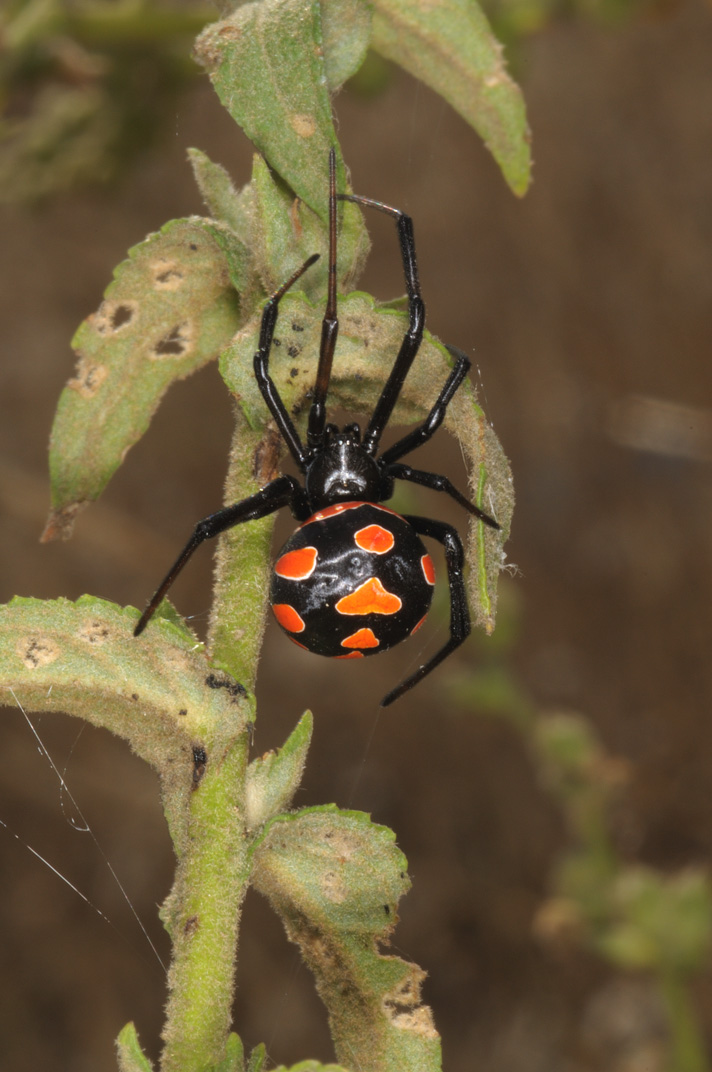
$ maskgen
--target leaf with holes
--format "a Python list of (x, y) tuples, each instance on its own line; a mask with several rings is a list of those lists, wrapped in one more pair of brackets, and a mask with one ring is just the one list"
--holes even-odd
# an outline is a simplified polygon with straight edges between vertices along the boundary
[(485, 15), (475, 0), (441, 0), (437, 3), (415, 3), (411, 0), (374, 0), (372, 48), (427, 84), (449, 102), (480, 135), (495, 158), (513, 192), (522, 196), (529, 186), (531, 165), (530, 140), (523, 98), (519, 88), (506, 71), (501, 46), (492, 33)]
[(425, 973), (416, 966), (379, 950), (389, 937), (397, 918), (397, 903), (410, 886), (404, 856), (396, 846), (394, 833), (385, 827), (373, 824), (364, 812), (342, 811), (332, 805), (276, 817), (267, 827), (254, 852), (252, 880), (280, 915), (290, 940), (299, 945), (305, 961), (315, 975), (317, 987), (329, 1013), (330, 1026), (338, 1060), (369, 1072), (398, 1072), (412, 1068), (424, 1072), (440, 1072), (440, 1041), (429, 1008), (420, 1002), (420, 988)]
[[(470, 604), (476, 622), (490, 632), (494, 629), (497, 584), (502, 560), (502, 548), (509, 532), (513, 507), (513, 488), (510, 468), (503, 449), (479, 405), (472, 385), (466, 380), (449, 405), (444, 427), (459, 439), (468, 469), (471, 500), (499, 521), (503, 531), (496, 532), (476, 520), (471, 525), (466, 551), (470, 569), (468, 581)], [(372, 412), (389, 371), (389, 359), (394, 360), (407, 325), (407, 315), (400, 310), (380, 306), (367, 294), (355, 291), (339, 300), (340, 329), (329, 394), (329, 406), (363, 414)], [(269, 370), (289, 412), (303, 433), (315, 378), (323, 310), (298, 293), (288, 293), (281, 302)], [(392, 425), (422, 422), (449, 374), (453, 360), (446, 348), (427, 332), (418, 355), (408, 375), (392, 419)], [(263, 430), (270, 417), (253, 376), (251, 358), (254, 352), (259, 324), (255, 318), (241, 330), (221, 356), (221, 373), (240, 403), (252, 429)]]
[(77, 512), (98, 496), (131, 447), (146, 430), (151, 417), (170, 384), (189, 375), (217, 356), (239, 325), (240, 305), (237, 291), (246, 285), (247, 259), (243, 246), (227, 228), (207, 219), (196, 217), (173, 221), (128, 252), (130, 257), (118, 266), (100, 309), (81, 324), (72, 343), (78, 355), (77, 369), (61, 395), (50, 441), (50, 464), (53, 509), (43, 538), (69, 537)]

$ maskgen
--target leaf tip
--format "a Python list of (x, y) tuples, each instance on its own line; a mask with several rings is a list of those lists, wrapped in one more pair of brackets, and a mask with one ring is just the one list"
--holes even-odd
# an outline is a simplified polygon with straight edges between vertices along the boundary
[(68, 540), (73, 534), (74, 525), (77, 517), (89, 504), (88, 499), (71, 503), (51, 510), (40, 538), (40, 543), (47, 543), (56, 540)]

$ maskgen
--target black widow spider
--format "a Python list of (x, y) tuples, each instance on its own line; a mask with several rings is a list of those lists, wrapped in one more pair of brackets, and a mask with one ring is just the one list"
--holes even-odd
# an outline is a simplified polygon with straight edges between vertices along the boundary
[[(452, 349), (455, 364), (425, 421), (378, 456), (379, 442), (423, 338), (425, 310), (418, 279), (412, 219), (401, 211), (369, 198), (335, 192), (335, 154), (330, 152), (328, 299), (322, 326), (318, 367), (304, 445), (267, 369), (281, 297), (320, 256), (314, 253), (268, 300), (264, 306), (254, 372), (261, 394), (304, 479), (304, 487), (291, 475), (280, 476), (252, 495), (201, 520), (139, 620), (133, 635), (140, 635), (197, 546), (236, 525), (261, 518), (287, 506), (301, 524), (281, 551), (273, 571), (270, 602), (278, 622), (296, 644), (316, 653), (337, 658), (356, 658), (382, 651), (403, 640), (422, 624), (431, 603), (435, 569), (419, 536), (432, 537), (444, 546), (450, 593), (450, 637), (448, 643), (382, 699), (385, 707), (418, 683), (465, 640), (471, 629), (463, 576), (464, 554), (457, 530), (444, 522), (412, 515), (402, 517), (380, 504), (393, 495), (394, 481), (400, 478), (448, 494), (479, 520), (494, 529), (501, 528), (495, 520), (465, 498), (446, 477), (404, 465), (398, 460), (430, 439), (444, 419), (447, 407), (471, 365), (467, 356)], [(349, 201), (384, 212), (396, 220), (408, 297), (408, 327), (391, 371), (364, 432), (354, 423), (340, 430), (326, 421), (325, 406), (338, 330), (336, 284), (336, 200)]]

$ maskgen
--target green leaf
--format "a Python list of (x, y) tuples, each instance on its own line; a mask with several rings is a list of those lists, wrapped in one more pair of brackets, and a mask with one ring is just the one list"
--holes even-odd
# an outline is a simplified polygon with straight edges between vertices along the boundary
[(134, 1023), (128, 1022), (119, 1034), (116, 1041), (119, 1072), (153, 1072), (153, 1066), (141, 1049)]
[(627, 967), (660, 966), (668, 970), (690, 972), (698, 969), (707, 957), (710, 944), (712, 923), (712, 903), (709, 879), (703, 872), (689, 869), (668, 877), (642, 866), (632, 866), (621, 871), (615, 885), (615, 906), (622, 920), (612, 931), (606, 942), (606, 951), (618, 962)]
[(53, 511), (43, 538), (68, 537), (78, 511), (98, 496), (131, 447), (146, 430), (151, 417), (170, 384), (191, 374), (217, 355), (230, 339), (239, 324), (239, 300), (234, 287), (244, 284), (245, 250), (225, 226), (196, 217), (172, 222), (129, 251), (129, 258), (118, 267), (99, 310), (81, 325), (72, 342), (79, 356), (76, 371), (62, 393), (51, 436), (50, 455)]
[(250, 220), (251, 210), (251, 190), (249, 186), (237, 191), (226, 169), (219, 164), (214, 163), (203, 151), (193, 148), (188, 148), (188, 155), (198, 187), (212, 218), (223, 223), (231, 229), (245, 245), (249, 246), (251, 230)]
[(339, 186), (344, 189), (345, 172), (333, 125), (324, 54), (320, 3), (316, 0), (263, 0), (242, 5), (230, 16), (206, 28), (196, 42), (195, 55), (208, 71), (221, 101), (246, 134), (295, 193), (325, 222), (328, 218), (328, 152), (332, 145), (336, 149)]
[(373, 824), (364, 813), (342, 811), (333, 806), (308, 809), (272, 820), (257, 846), (253, 862), (253, 883), (267, 897), (283, 921), (289, 938), (300, 946), (304, 960), (315, 975), (318, 990), (327, 1008), (338, 1060), (367, 1072), (401, 1072), (405, 1069), (433, 1072), (440, 1069), (440, 1043), (429, 1009), (420, 1002), (420, 987), (425, 974), (416, 966), (379, 951), (397, 921), (396, 904), (409, 886), (405, 860), (390, 829)]
[(242, 1042), (239, 1036), (233, 1032), (229, 1034), (226, 1046), (226, 1055), (224, 1060), (220, 1062), (214, 1072), (244, 1072), (244, 1050)]
[[(466, 551), (470, 568), (468, 583), (472, 610), (477, 622), (490, 633), (494, 627), (497, 582), (501, 565), (503, 543), (508, 533), (513, 505), (511, 473), (502, 448), (478, 404), (474, 390), (468, 380), (456, 394), (448, 410), (444, 426), (460, 440), (468, 469), (472, 500), (498, 519), (503, 532), (497, 533), (478, 522), (472, 523)], [(335, 355), (329, 403), (355, 413), (371, 413), (391, 366), (384, 355), (396, 355), (407, 324), (407, 315), (398, 310), (380, 307), (366, 294), (355, 292), (339, 299), (340, 332)], [(322, 312), (302, 295), (290, 291), (281, 302), (269, 370), (287, 408), (303, 431), (316, 371)], [(452, 356), (428, 332), (405, 384), (391, 423), (411, 424), (424, 418), (452, 368)], [(265, 431), (269, 415), (251, 372), (259, 325), (256, 318), (238, 333), (220, 357), (221, 371), (230, 390), (235, 394), (252, 429)]]
[(437, 3), (415, 0), (374, 0), (372, 47), (427, 84), (448, 101), (481, 136), (498, 163), (506, 180), (515, 194), (524, 195), (530, 182), (530, 138), (522, 95), (518, 87), (506, 71), (501, 46), (492, 33), (486, 18), (476, 0), (441, 0)]
[(164, 802), (174, 810), (167, 815), (174, 840), (178, 837), (177, 814), (193, 787), (193, 747), (197, 742), (211, 754), (213, 749), (225, 749), (245, 728), (252, 711), (240, 685), (211, 669), (203, 650), (189, 630), (164, 621), (156, 622), (139, 639), (132, 636), (139, 612), (85, 595), (75, 603), (62, 599), (51, 601), (17, 598), (0, 608), (0, 686), (28, 711), (67, 712), (127, 739), (134, 751), (174, 785), (176, 792)]
[(263, 1072), (263, 1068), (267, 1057), (265, 1043), (258, 1043), (253, 1049), (250, 1054), (247, 1067), (246, 1072)]
[(359, 70), (366, 56), (370, 39), (372, 10), (370, 2), (363, 0), (332, 0), (322, 5), (321, 10), (325, 67), (330, 90), (334, 92)]
[(306, 711), (282, 748), (276, 753), (271, 751), (253, 760), (248, 769), (246, 791), (246, 824), (249, 832), (256, 830), (279, 812), (287, 808), (300, 784), (312, 735), (313, 719), (311, 712)]
[[(252, 198), (252, 231), (250, 244), (256, 259), (256, 270), (261, 280), (265, 295), (271, 295), (312, 253), (319, 252), (322, 258), (297, 282), (298, 289), (320, 301), (327, 289), (329, 239), (328, 230), (320, 219), (308, 206), (297, 200), (270, 170), (262, 157), (255, 154), (251, 186)], [(339, 206), (340, 218), (337, 277), (342, 286), (351, 286), (361, 270), (370, 245), (360, 211), (353, 203), (344, 203)]]

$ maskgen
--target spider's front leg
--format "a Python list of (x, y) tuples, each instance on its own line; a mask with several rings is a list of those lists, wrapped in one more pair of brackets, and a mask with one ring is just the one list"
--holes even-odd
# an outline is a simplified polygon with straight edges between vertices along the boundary
[(435, 539), (443, 545), (445, 552), (450, 594), (450, 639), (435, 655), (384, 697), (380, 706), (388, 706), (417, 684), (455, 650), (469, 635), (471, 627), (464, 580), (464, 552), (459, 535), (453, 527), (443, 522), (416, 516), (404, 515), (405, 519), (419, 534)]
[(304, 514), (303, 489), (292, 476), (282, 475), (251, 496), (237, 503), (222, 509), (198, 522), (190, 538), (166, 576), (157, 589), (140, 618), (134, 630), (134, 636), (139, 636), (143, 631), (170, 588), (196, 549), (204, 542), (239, 524), (263, 518), (285, 506), (290, 506), (299, 514)]

